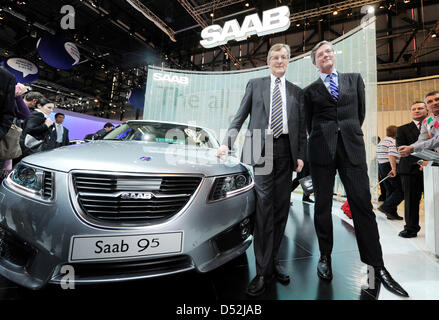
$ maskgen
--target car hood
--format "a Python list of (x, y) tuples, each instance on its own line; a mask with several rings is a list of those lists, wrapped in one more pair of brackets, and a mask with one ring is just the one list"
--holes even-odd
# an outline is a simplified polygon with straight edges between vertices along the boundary
[(76, 145), (72, 145), (34, 154), (24, 158), (23, 162), (42, 167), (59, 171), (82, 170), (148, 173), (183, 173), (202, 174), (206, 176), (213, 176), (241, 172), (246, 169), (236, 157), (229, 157), (226, 161), (216, 158), (216, 149), (205, 149), (177, 144), (155, 143), (132, 141), (107, 141), (106, 140)]

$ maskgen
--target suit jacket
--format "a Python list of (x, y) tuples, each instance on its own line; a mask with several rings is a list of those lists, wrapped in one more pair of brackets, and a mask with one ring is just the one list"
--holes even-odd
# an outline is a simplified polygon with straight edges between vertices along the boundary
[[(46, 139), (45, 143), (44, 150), (48, 150), (56, 148), (57, 135), (57, 131), (56, 126), (54, 123), (53, 125), (49, 127), (49, 133)], [(67, 128), (63, 126), (62, 146), (65, 146), (69, 144), (69, 131)]]
[(308, 147), (309, 162), (320, 165), (328, 165), (335, 162), (338, 134), (341, 134), (350, 162), (355, 165), (366, 164), (366, 159), (365, 146), (361, 127), (364, 121), (365, 115), (365, 86), (360, 74), (356, 73), (339, 73), (339, 100), (335, 101), (320, 78), (304, 89), (306, 119), (309, 136)]
[[(396, 135), (396, 143), (397, 147), (404, 145), (411, 145), (417, 141), (420, 133), (420, 131), (416, 125), (412, 120), (410, 123), (404, 125), (397, 128)], [(411, 155), (407, 157), (401, 157), (399, 164), (397, 169), (400, 174), (422, 174), (416, 162), (420, 160), (420, 159)]]
[[(265, 140), (265, 130), (268, 129), (270, 112), (271, 76), (253, 79), (248, 82), (245, 93), (238, 110), (229, 128), (223, 143), (231, 149), (234, 143), (244, 121), (250, 114), (250, 119), (244, 142), (242, 161), (252, 165), (259, 164), (264, 154)], [(304, 159), (305, 153), (306, 131), (302, 89), (286, 80), (286, 103), (288, 127), (291, 155), (295, 169), (297, 165), (297, 159)], [(254, 141), (260, 142), (258, 149), (262, 153), (253, 154)], [(250, 161), (246, 161), (244, 153), (250, 153)], [(255, 134), (256, 130), (260, 130), (261, 134), (261, 139)]]
[(414, 147), (414, 152), (418, 152), (426, 149), (430, 149), (439, 152), (439, 120), (432, 115), (423, 120), (419, 136), (417, 142), (411, 145)]
[(15, 78), (11, 73), (0, 67), (0, 139), (1, 141), (10, 128), (15, 115), (14, 108), (15, 108), (14, 104), (15, 88), (16, 83)]
[(29, 150), (24, 145), (25, 138), (27, 134), (29, 134), (38, 140), (45, 140), (49, 132), (49, 128), (45, 124), (46, 117), (40, 112), (35, 110), (31, 112), (29, 119), (25, 123), (24, 128), (20, 137), (20, 145), (24, 153)]

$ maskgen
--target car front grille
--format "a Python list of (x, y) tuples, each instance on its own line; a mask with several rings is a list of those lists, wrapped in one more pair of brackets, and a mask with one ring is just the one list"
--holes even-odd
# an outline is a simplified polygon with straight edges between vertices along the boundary
[(188, 202), (199, 186), (202, 179), (198, 176), (153, 176), (91, 173), (73, 173), (72, 178), (77, 201), (84, 213), (88, 216), (98, 220), (139, 223), (168, 218), (180, 211)]

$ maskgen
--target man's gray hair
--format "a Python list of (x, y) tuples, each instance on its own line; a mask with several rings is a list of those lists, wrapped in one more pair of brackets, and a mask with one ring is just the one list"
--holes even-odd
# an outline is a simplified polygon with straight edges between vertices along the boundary
[(315, 45), (311, 52), (311, 57), (313, 65), (314, 64), (316, 63), (315, 60), (316, 57), (315, 56), (318, 49), (322, 46), (326, 44), (327, 45), (329, 45), (332, 50), (333, 51), (334, 51), (332, 43), (328, 41), (324, 40)]
[(290, 49), (289, 45), (281, 43), (276, 43), (278, 44), (274, 44), (269, 50), (267, 57), (267, 63), (270, 61), (271, 57), (273, 51), (279, 51), (283, 48), (285, 48), (287, 52), (288, 56), (288, 61), (290, 58)]

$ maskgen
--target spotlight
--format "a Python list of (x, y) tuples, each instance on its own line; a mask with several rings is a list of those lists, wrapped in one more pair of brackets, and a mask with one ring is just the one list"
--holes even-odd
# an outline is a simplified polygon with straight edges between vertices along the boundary
[(436, 32), (435, 34), (434, 32), (431, 37), (434, 38), (438, 37), (437, 36)]
[(338, 15), (338, 11), (334, 11), (333, 14), (334, 15)]
[(249, 7), (251, 5), (249, 3), (245, 3), (245, 7)]

